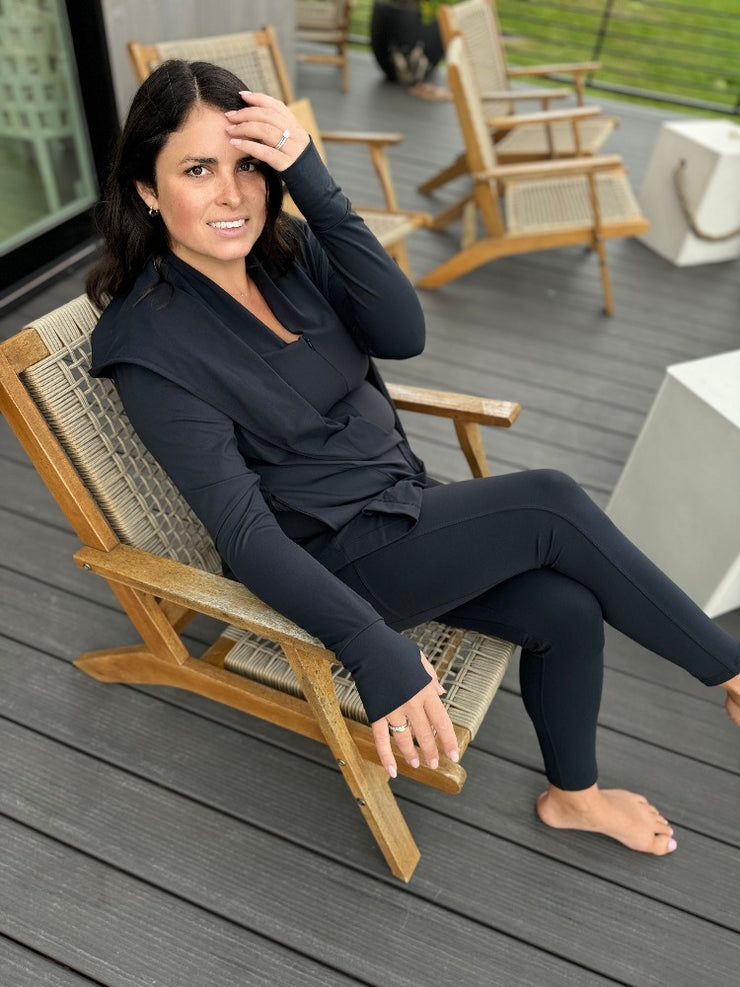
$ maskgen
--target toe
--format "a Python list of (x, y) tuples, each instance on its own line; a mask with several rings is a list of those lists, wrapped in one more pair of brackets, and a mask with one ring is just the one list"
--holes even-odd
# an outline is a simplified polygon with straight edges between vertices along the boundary
[(668, 834), (660, 834), (655, 836), (652, 852), (656, 855), (666, 855), (676, 850), (677, 846), (677, 842)]

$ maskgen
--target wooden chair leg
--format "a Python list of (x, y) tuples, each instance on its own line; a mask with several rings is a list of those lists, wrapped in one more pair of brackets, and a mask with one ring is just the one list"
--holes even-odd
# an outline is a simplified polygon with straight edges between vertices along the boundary
[(427, 194), (447, 183), (468, 172), (465, 154), (461, 153), (451, 164), (441, 170), (429, 179), (418, 186), (418, 191), (423, 194)]
[(490, 476), (490, 471), (480, 429), (478, 423), (455, 419), (454, 424), (459, 443), (473, 476), (478, 477)]
[(348, 92), (349, 88), (349, 62), (346, 43), (344, 43), (339, 46), (339, 53), (341, 61), (341, 88), (344, 93)]
[(454, 280), (496, 258), (501, 256), (500, 241), (488, 239), (482, 239), (469, 248), (462, 250), (426, 274), (416, 282), (416, 287), (424, 289), (434, 289)]
[(137, 645), (86, 652), (78, 657), (74, 662), (75, 667), (101, 682), (128, 684), (179, 685), (181, 675), (184, 671), (183, 665), (157, 659), (144, 645)]
[(463, 215), (468, 204), (473, 201), (473, 197), (470, 193), (465, 195), (449, 206), (442, 210), (434, 216), (430, 224), (430, 228), (439, 232), (444, 229)]
[(350, 735), (341, 713), (334, 689), (329, 665), (326, 659), (303, 652), (291, 645), (283, 645), (283, 649), (318, 720), (325, 738), (366, 821), (393, 874), (405, 882), (409, 880), (420, 858), (420, 853), (389, 786), (389, 777), (382, 767), (362, 759)]
[(596, 237), (595, 248), (598, 256), (604, 300), (604, 313), (610, 316), (614, 314), (614, 306), (612, 289), (605, 244), (601, 237)]
[(396, 262), (408, 279), (412, 281), (412, 275), (407, 245), (405, 240), (401, 240), (388, 249), (389, 254)]

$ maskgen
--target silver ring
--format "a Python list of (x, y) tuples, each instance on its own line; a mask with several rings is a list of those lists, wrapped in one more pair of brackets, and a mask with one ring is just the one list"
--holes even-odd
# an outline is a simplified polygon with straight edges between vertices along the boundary
[(410, 728), (410, 722), (407, 716), (406, 716), (404, 724), (395, 726), (389, 723), (388, 724), (388, 728), (391, 733), (399, 733), (404, 732)]
[(290, 131), (285, 129), (282, 133), (281, 138), (275, 146), (276, 151), (277, 150), (281, 149), (290, 136)]

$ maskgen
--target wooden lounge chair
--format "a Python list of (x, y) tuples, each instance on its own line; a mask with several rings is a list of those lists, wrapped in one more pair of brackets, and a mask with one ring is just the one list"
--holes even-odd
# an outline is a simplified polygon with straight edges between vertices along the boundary
[[(142, 639), (141, 644), (82, 654), (74, 664), (100, 681), (166, 685), (189, 690), (328, 744), (358, 805), (394, 875), (408, 881), (420, 855), (390, 788), (388, 776), (377, 760), (371, 732), (353, 684), (321, 643), (253, 597), (242, 585), (220, 575), (221, 564), (210, 537), (131, 428), (112, 383), (88, 376), (90, 335), (100, 315), (84, 295), (47, 315), (0, 346), (0, 408), (84, 546), (74, 555), (78, 565), (105, 578)], [(509, 643), (431, 622), (410, 632), (437, 668), (462, 752), (468, 746), (496, 691), (514, 648)], [(519, 405), (396, 385), (390, 390), (398, 407), (452, 418), (474, 474), (488, 473), (478, 423), (509, 426), (519, 413)], [(228, 625), (202, 657), (192, 657), (180, 634), (195, 613), (206, 614)], [(399, 760), (399, 771), (446, 791), (458, 792), (465, 781), (465, 769), (441, 756), (439, 770), (411, 769)]]
[[(268, 24), (258, 31), (144, 45), (134, 41), (128, 43), (127, 48), (137, 79), (141, 82), (164, 60), (171, 58), (209, 61), (229, 69), (254, 90), (264, 92), (291, 104), (295, 97), (274, 29)], [(383, 204), (377, 207), (354, 205), (355, 209), (407, 276), (411, 278), (406, 239), (411, 232), (430, 223), (432, 218), (427, 212), (400, 210), (386, 148), (402, 142), (403, 134), (393, 133), (320, 131), (311, 111), (307, 116), (312, 124), (307, 128), (316, 142), (366, 146), (379, 184)]]
[[(507, 65), (500, 26), (493, 0), (465, 0), (460, 4), (440, 6), (438, 20), (445, 48), (456, 34), (463, 35), (469, 52), (471, 67), (499, 161), (505, 163), (596, 154), (618, 124), (618, 119), (603, 117), (598, 107), (584, 107), (584, 76), (598, 68), (598, 62), (587, 62), (514, 68)], [(552, 111), (551, 102), (571, 94), (568, 88), (511, 88), (511, 78), (563, 74), (573, 76), (577, 107), (564, 111)], [(463, 153), (455, 161), (422, 184), (418, 190), (428, 193), (463, 174), (466, 169)], [(538, 111), (520, 115), (523, 124), (513, 130), (503, 125), (501, 119), (517, 114), (516, 102), (539, 103)]]
[(298, 62), (334, 65), (340, 68), (342, 91), (347, 92), (349, 88), (349, 73), (348, 42), (350, 14), (354, 4), (353, 0), (296, 0), (296, 39), (298, 43), (328, 45), (336, 49), (336, 53), (331, 54), (311, 51), (299, 50), (297, 54)]
[[(443, 229), (456, 219), (463, 218), (462, 250), (419, 279), (418, 288), (436, 288), (500, 257), (583, 243), (592, 246), (599, 256), (606, 313), (613, 314), (613, 301), (604, 242), (608, 238), (634, 236), (649, 228), (632, 191), (619, 155), (502, 165), (498, 163), (476, 87), (471, 58), (463, 38), (456, 35), (447, 47), (448, 77), (465, 144), (466, 168), (473, 181), (473, 190), (436, 216), (432, 228)], [(485, 232), (479, 236), (479, 217)]]

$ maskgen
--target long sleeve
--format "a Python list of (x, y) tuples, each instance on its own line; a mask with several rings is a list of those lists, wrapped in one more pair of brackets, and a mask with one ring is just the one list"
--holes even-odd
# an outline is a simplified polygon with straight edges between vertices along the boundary
[(233, 421), (180, 386), (143, 367), (123, 363), (115, 368), (115, 381), (129, 417), (144, 443), (170, 476), (212, 535), (219, 554), (235, 577), (264, 601), (320, 639), (351, 672), (371, 722), (408, 700), (429, 682), (429, 677), (421, 665), (417, 645), (390, 629), (371, 606), (283, 533), (261, 495), (258, 475), (248, 469), (237, 445)]
[(282, 173), (286, 185), (308, 223), (307, 258), (313, 280), (323, 288), (342, 321), (370, 356), (400, 360), (422, 352), (425, 338), (424, 316), (415, 290), (400, 268), (352, 209), (351, 204), (326, 168), (314, 146), (310, 144), (293, 165)]

